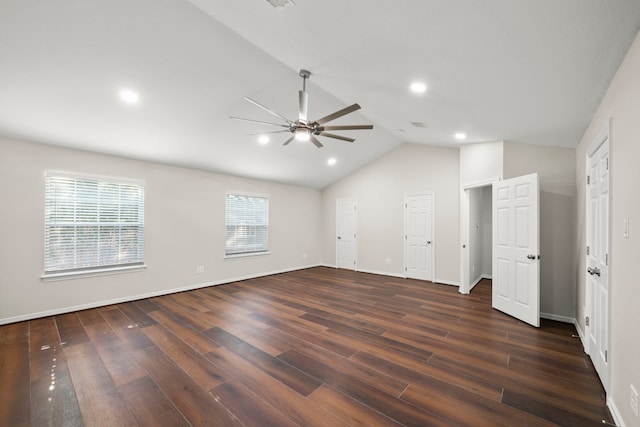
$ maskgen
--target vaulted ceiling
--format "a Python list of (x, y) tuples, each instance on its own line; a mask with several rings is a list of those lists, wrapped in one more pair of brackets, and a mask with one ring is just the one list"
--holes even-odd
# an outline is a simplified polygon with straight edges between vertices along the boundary
[[(296, 0), (292, 6), (276, 9), (266, 0), (55, 0), (0, 0), (0, 134), (32, 141), (321, 189), (406, 142), (454, 147), (462, 143), (501, 140), (523, 143), (574, 147), (578, 143), (608, 85), (640, 27), (640, 3), (636, 0), (405, 0), (393, 2), (374, 0)], [(295, 142), (282, 147), (286, 134), (271, 134), (267, 145), (257, 143), (258, 134), (280, 128), (228, 119), (230, 115), (271, 122), (279, 120), (242, 99), (248, 96), (295, 121), (302, 80), (297, 74), (302, 67), (312, 73), (307, 85), (310, 118), (317, 118), (357, 102), (363, 109), (336, 120), (335, 124), (374, 124), (374, 130), (335, 132), (356, 138), (354, 143), (324, 138), (321, 150), (310, 143)], [(122, 88), (134, 89), (141, 98), (136, 105), (123, 104), (117, 96)], [(416, 80), (428, 85), (424, 94), (410, 93), (409, 85)], [(456, 131), (468, 135), (463, 142), (454, 138)], [(326, 164), (330, 157), (337, 158), (334, 167)]]

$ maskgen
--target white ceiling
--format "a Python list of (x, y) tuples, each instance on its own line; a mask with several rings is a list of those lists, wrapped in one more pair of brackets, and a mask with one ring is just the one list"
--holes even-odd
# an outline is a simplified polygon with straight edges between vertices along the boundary
[[(40, 142), (322, 189), (405, 142), (457, 147), (453, 134), (462, 130), (469, 135), (464, 143), (496, 140), (573, 147), (578, 143), (610, 81), (640, 27), (640, 2), (633, 0), (403, 0), (394, 2), (375, 0), (295, 0), (296, 5), (276, 11), (266, 0), (55, 0), (0, 0), (0, 134)], [(258, 145), (255, 133), (278, 128), (230, 120), (229, 115), (269, 121), (275, 118), (243, 100), (246, 95), (295, 120), (297, 113), (297, 93), (303, 83), (297, 73), (302, 67), (313, 72), (308, 84), (310, 118), (315, 119), (358, 101), (363, 108), (330, 124), (374, 124), (374, 130), (334, 132), (356, 138), (355, 144), (321, 137), (324, 148), (297, 142), (282, 146), (287, 134), (276, 134), (267, 146)], [(142, 98), (137, 106), (122, 105), (117, 94), (122, 87), (135, 88)], [(429, 87), (423, 96), (412, 95), (407, 88), (413, 80), (423, 80)], [(328, 157), (337, 157), (336, 166), (326, 166)], [(422, 122), (426, 128), (414, 127), (411, 122)]]

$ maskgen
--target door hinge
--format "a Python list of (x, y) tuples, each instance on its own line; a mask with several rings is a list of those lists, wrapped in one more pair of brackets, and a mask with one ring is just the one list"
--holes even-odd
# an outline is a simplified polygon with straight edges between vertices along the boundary
[(608, 350), (605, 350), (605, 362), (608, 362)]
[(405, 204), (405, 208), (409, 207), (408, 206), (406, 202)]
[(585, 320), (586, 327), (587, 326), (589, 326), (590, 320), (589, 316), (587, 316)]
[(405, 236), (405, 240), (409, 239), (408, 238), (406, 234)]
[(591, 184), (590, 183), (590, 177), (588, 174), (586, 178), (587, 178), (587, 185)]
[(609, 259), (608, 254), (609, 253), (605, 254), (605, 265), (608, 266)]
[(405, 272), (407, 272), (408, 271), (406, 266), (405, 268)]
[(588, 245), (586, 248), (586, 255), (589, 255), (590, 253), (590, 248)]
[(607, 156), (606, 161), (606, 170), (609, 170), (609, 159)]

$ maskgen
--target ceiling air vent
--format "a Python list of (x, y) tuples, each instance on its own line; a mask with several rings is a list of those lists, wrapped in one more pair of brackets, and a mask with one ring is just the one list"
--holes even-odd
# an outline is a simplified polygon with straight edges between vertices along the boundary
[(414, 127), (421, 128), (426, 128), (428, 127), (425, 123), (421, 122), (411, 122), (411, 123)]
[(294, 1), (292, 0), (266, 0), (276, 9), (282, 9), (286, 7), (295, 5)]

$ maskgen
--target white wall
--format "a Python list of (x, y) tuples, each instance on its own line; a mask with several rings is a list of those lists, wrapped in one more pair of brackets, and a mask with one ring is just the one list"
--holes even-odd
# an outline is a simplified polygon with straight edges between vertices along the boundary
[[(414, 144), (406, 144), (322, 191), (323, 241), (323, 262), (334, 267), (336, 263), (335, 240), (336, 198), (355, 198), (358, 202), (358, 231), (357, 270), (403, 276), (404, 223), (404, 212), (403, 197), (407, 193), (433, 192), (435, 203), (435, 277), (439, 282), (458, 285), (459, 281), (459, 260), (458, 256), (459, 234), (459, 222), (458, 177), (459, 159), (458, 150)], [(386, 264), (385, 259), (391, 259), (391, 264)]]
[(484, 244), (483, 239), (483, 191), (482, 187), (469, 189), (469, 240), (468, 244), (469, 260), (469, 268), (468, 275), (471, 285), (480, 279), (483, 273), (482, 270)]
[(471, 144), (465, 144), (460, 147), (460, 187), (470, 186), (502, 178), (503, 170), (503, 141), (497, 141), (491, 142)]
[(482, 195), (483, 199), (482, 208), (482, 243), (483, 247), (482, 254), (482, 275), (486, 277), (492, 277), (492, 207), (492, 186), (482, 187)]
[[(611, 210), (610, 293), (611, 337), (610, 359), (612, 368), (611, 375), (611, 387), (608, 399), (612, 407), (626, 426), (640, 426), (640, 420), (633, 415), (629, 406), (630, 385), (634, 385), (636, 390), (640, 391), (640, 286), (638, 282), (638, 268), (640, 252), (640, 196), (638, 188), (640, 181), (640, 83), (640, 34), (634, 42), (611, 84), (577, 149), (576, 160), (576, 176), (578, 184), (576, 208), (578, 217), (573, 228), (577, 234), (576, 243), (578, 248), (585, 248), (585, 153), (595, 141), (599, 133), (610, 123)], [(586, 286), (584, 257), (580, 251), (575, 263), (578, 282), (578, 320), (580, 328), (584, 331), (584, 311)], [(623, 237), (623, 222), (625, 217), (629, 217), (630, 233), (628, 240)]]
[(576, 293), (575, 288), (576, 280), (574, 264), (576, 255), (575, 236), (574, 232), (576, 183), (575, 176), (575, 149), (539, 146), (504, 142), (504, 178), (506, 179), (537, 172), (539, 176), (540, 196), (540, 312), (568, 322), (576, 317)]
[[(321, 195), (319, 191), (114, 157), (26, 142), (0, 138), (0, 263), (0, 323), (81, 307), (90, 306), (173, 290), (315, 265), (321, 263)], [(66, 171), (87, 174), (138, 179), (146, 182), (145, 207), (145, 262), (148, 268), (140, 272), (42, 283), (44, 243), (44, 174), (46, 170)], [(230, 260), (224, 260), (225, 236), (225, 195), (228, 190), (270, 195), (270, 255)], [(195, 274), (196, 266), (205, 266), (205, 274)]]

